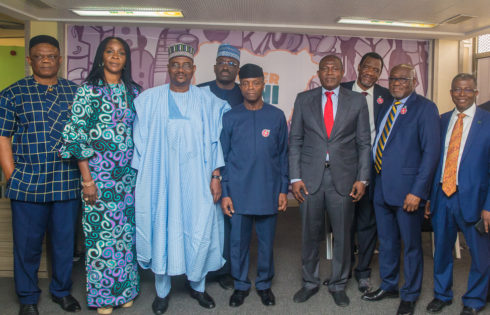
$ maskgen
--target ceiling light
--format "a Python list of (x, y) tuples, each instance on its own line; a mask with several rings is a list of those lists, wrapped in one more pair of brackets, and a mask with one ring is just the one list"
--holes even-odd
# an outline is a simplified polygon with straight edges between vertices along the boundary
[(338, 19), (337, 23), (346, 24), (353, 24), (372, 25), (387, 26), (402, 27), (425, 28), (432, 28), (438, 25), (431, 23), (413, 22), (404, 22), (398, 21), (380, 20), (376, 19), (358, 18), (350, 18), (342, 17)]
[(137, 17), (171, 17), (182, 18), (184, 13), (180, 10), (170, 9), (140, 9), (142, 8), (134, 9), (122, 9), (118, 10), (108, 9), (98, 9), (72, 9), (73, 12), (81, 16), (114, 16)]

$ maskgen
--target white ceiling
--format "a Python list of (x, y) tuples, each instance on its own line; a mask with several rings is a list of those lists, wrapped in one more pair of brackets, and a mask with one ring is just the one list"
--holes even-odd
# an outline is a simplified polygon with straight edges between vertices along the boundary
[[(490, 33), (490, 0), (312, 0), (135, 0), (0, 0), (0, 12), (19, 20), (54, 21), (83, 24), (126, 24), (130, 23), (182, 28), (186, 27), (210, 29), (229, 29), (275, 31), (284, 31), (298, 33), (306, 33), (376, 37), (426, 39), (438, 38), (447, 39), (463, 39), (485, 33)], [(170, 8), (181, 9), (184, 13), (184, 19), (136, 18), (81, 17), (73, 13), (68, 9), (102, 7), (114, 9), (143, 7), (148, 8)], [(390, 20), (415, 21), (438, 24), (458, 14), (470, 15), (476, 17), (458, 25), (441, 24), (431, 29), (393, 28), (378, 26), (352, 26), (337, 24), (336, 20), (340, 17), (361, 17)]]

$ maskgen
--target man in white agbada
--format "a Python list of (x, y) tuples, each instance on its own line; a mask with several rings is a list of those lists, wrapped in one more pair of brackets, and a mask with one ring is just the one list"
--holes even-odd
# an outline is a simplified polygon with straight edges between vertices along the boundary
[(212, 308), (216, 305), (213, 300), (205, 291), (205, 276), (210, 271), (218, 270), (225, 262), (222, 257), (223, 235), (223, 215), (216, 203), (221, 195), (219, 168), (225, 165), (219, 140), (222, 124), (222, 116), (230, 107), (226, 102), (218, 98), (206, 88), (199, 88), (190, 84), (196, 68), (193, 62), (194, 50), (191, 46), (179, 43), (169, 47), (169, 58), (168, 71), (171, 83), (145, 90), (135, 101), (136, 117), (134, 125), (134, 141), (135, 147), (132, 167), (138, 170), (135, 195), (136, 239), (137, 260), (144, 269), (150, 268), (155, 274), (155, 282), (157, 295), (152, 305), (154, 314), (163, 314), (167, 309), (171, 285), (170, 276), (185, 274), (190, 283), (191, 290), (190, 295), (206, 308)]

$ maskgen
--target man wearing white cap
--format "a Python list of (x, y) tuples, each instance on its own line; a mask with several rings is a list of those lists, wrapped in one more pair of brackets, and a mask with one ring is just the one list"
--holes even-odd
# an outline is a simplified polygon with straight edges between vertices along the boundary
[(223, 233), (223, 214), (216, 203), (221, 196), (219, 169), (224, 163), (220, 140), (222, 115), (230, 108), (226, 102), (218, 98), (207, 89), (197, 87), (190, 84), (196, 68), (193, 62), (194, 47), (179, 43), (169, 47), (169, 58), (168, 71), (171, 83), (145, 90), (135, 101), (136, 117), (134, 125), (134, 139), (135, 151), (131, 166), (138, 170), (135, 192), (136, 243), (138, 261), (141, 266), (154, 272), (157, 295), (152, 305), (154, 314), (163, 314), (167, 309), (171, 285), (170, 276), (185, 274), (190, 283), (190, 295), (204, 308), (215, 308), (214, 300), (205, 292), (205, 277), (208, 272), (220, 269), (225, 261), (222, 257)]

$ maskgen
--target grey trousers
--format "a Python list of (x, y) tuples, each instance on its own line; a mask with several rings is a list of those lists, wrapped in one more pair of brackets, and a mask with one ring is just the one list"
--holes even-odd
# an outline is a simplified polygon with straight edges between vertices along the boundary
[(321, 186), (319, 190), (313, 194), (307, 195), (304, 202), (300, 205), (300, 209), (302, 216), (302, 264), (303, 286), (310, 289), (320, 286), (319, 269), (319, 245), (325, 238), (325, 219), (327, 218), (332, 230), (334, 239), (333, 248), (333, 255), (331, 276), (328, 285), (329, 291), (341, 291), (345, 289), (348, 279), (351, 266), (351, 239), (350, 231), (356, 206), (349, 195), (343, 196), (338, 193), (333, 185), (333, 181), (329, 167), (325, 168)]

